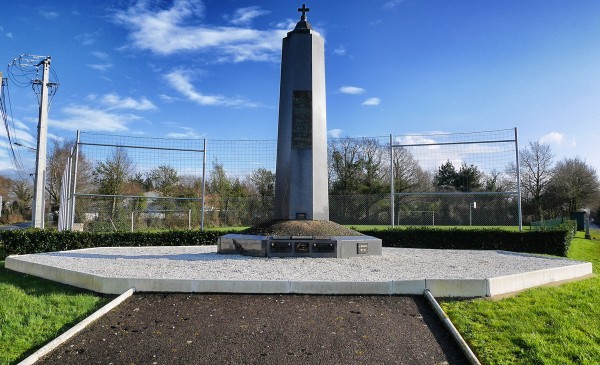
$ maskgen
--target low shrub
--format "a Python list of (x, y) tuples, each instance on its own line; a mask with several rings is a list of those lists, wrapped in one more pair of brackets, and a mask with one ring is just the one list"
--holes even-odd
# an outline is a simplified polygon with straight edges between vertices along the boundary
[[(362, 233), (382, 239), (383, 245), (389, 247), (440, 249), (504, 250), (508, 251), (566, 256), (574, 232), (572, 222), (567, 222), (560, 226), (551, 230), (529, 231), (522, 232), (492, 229), (467, 229), (419, 228), (372, 230), (361, 230)], [(225, 231), (209, 230), (205, 231), (191, 230), (180, 230), (156, 232), (121, 232), (103, 233), (41, 230), (29, 229), (25, 230), (2, 231), (0, 235), (0, 255), (0, 259), (13, 254), (25, 254), (99, 247), (185, 246), (202, 245), (216, 245), (219, 236), (229, 233), (239, 233), (238, 230)]]
[(131, 247), (154, 246), (177, 246), (210, 245), (216, 244), (218, 237), (228, 233), (233, 233), (238, 231), (211, 231), (185, 230), (154, 232), (123, 232), (103, 233), (43, 230), (35, 229), (3, 231), (0, 234), (0, 247), (4, 246), (4, 252), (0, 252), (0, 259), (12, 254), (25, 254), (68, 250), (99, 247)]
[(553, 255), (558, 256), (566, 256), (572, 237), (572, 231), (566, 228), (540, 231), (526, 231), (522, 232), (493, 229), (452, 229), (419, 227), (417, 228), (376, 230), (361, 230), (362, 233), (382, 239), (383, 247), (390, 247), (441, 249), (502, 250), (507, 251)]

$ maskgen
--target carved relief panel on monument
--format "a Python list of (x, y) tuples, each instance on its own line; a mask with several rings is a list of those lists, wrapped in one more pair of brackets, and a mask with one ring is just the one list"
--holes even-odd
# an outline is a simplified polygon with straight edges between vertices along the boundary
[(292, 111), (292, 149), (296, 150), (307, 149), (312, 149), (312, 91), (293, 90)]

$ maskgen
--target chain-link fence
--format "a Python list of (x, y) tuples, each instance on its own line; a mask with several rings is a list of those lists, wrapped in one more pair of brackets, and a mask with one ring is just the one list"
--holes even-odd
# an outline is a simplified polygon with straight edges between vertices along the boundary
[[(273, 140), (261, 141), (192, 140), (147, 138), (81, 133), (66, 168), (63, 183), (59, 228), (92, 231), (129, 231), (163, 229), (251, 226), (273, 218), (274, 189), (277, 142)], [(518, 165), (515, 130), (470, 133), (331, 139), (329, 143), (329, 198), (330, 220), (344, 225), (495, 226), (515, 226), (521, 224), (517, 177), (507, 174), (510, 165)]]
[(109, 231), (128, 231), (174, 229), (200, 229), (202, 207), (197, 198), (177, 198), (149, 196), (115, 196), (92, 194), (82, 194), (77, 196), (77, 205), (75, 211), (75, 220), (74, 229), (98, 232)]

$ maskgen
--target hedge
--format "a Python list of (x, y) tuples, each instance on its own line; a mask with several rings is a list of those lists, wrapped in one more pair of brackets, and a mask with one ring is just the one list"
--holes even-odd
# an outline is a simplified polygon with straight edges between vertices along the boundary
[(69, 250), (98, 247), (131, 247), (154, 246), (178, 246), (211, 245), (216, 244), (218, 237), (224, 234), (240, 232), (235, 230), (229, 231), (208, 231), (186, 230), (155, 232), (124, 232), (102, 233), (42, 230), (34, 229), (4, 231), (0, 232), (0, 246), (4, 246), (4, 252), (0, 252), (0, 260), (10, 255), (37, 253)]
[(361, 230), (362, 233), (382, 239), (383, 247), (390, 247), (417, 248), (432, 249), (485, 250), (499, 250), (560, 256), (566, 256), (573, 236), (572, 232), (566, 228), (541, 231), (527, 231), (523, 232), (491, 229), (452, 229), (430, 228), (417, 228), (397, 229), (381, 230)]
[[(574, 234), (573, 222), (570, 221), (554, 229), (522, 232), (493, 229), (464, 229), (418, 228), (374, 230), (361, 230), (362, 233), (382, 239), (383, 247), (442, 249), (503, 250), (507, 251), (566, 256), (572, 238)], [(27, 229), (23, 230), (4, 231), (0, 232), (0, 260), (9, 255), (47, 252), (99, 247), (183, 246), (204, 245), (215, 245), (219, 236), (229, 233), (239, 233), (239, 231), (212, 231), (184, 230), (156, 232), (125, 232), (103, 233), (80, 232)]]

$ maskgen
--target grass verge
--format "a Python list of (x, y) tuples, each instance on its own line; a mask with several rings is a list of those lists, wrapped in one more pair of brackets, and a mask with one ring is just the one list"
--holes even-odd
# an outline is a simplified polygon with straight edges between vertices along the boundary
[[(600, 276), (580, 281), (568, 283), (555, 287), (544, 287), (527, 290), (513, 297), (498, 300), (480, 299), (444, 302), (442, 306), (483, 364), (599, 364), (600, 357)], [(595, 275), (600, 274), (600, 241), (584, 240), (582, 232), (578, 232), (572, 243), (567, 257), (592, 262)]]
[(26, 275), (13, 272), (4, 268), (4, 261), (0, 261), (0, 365), (11, 364), (23, 359), (34, 351), (70, 328), (75, 324), (108, 302), (111, 298), (101, 297), (90, 292)]

